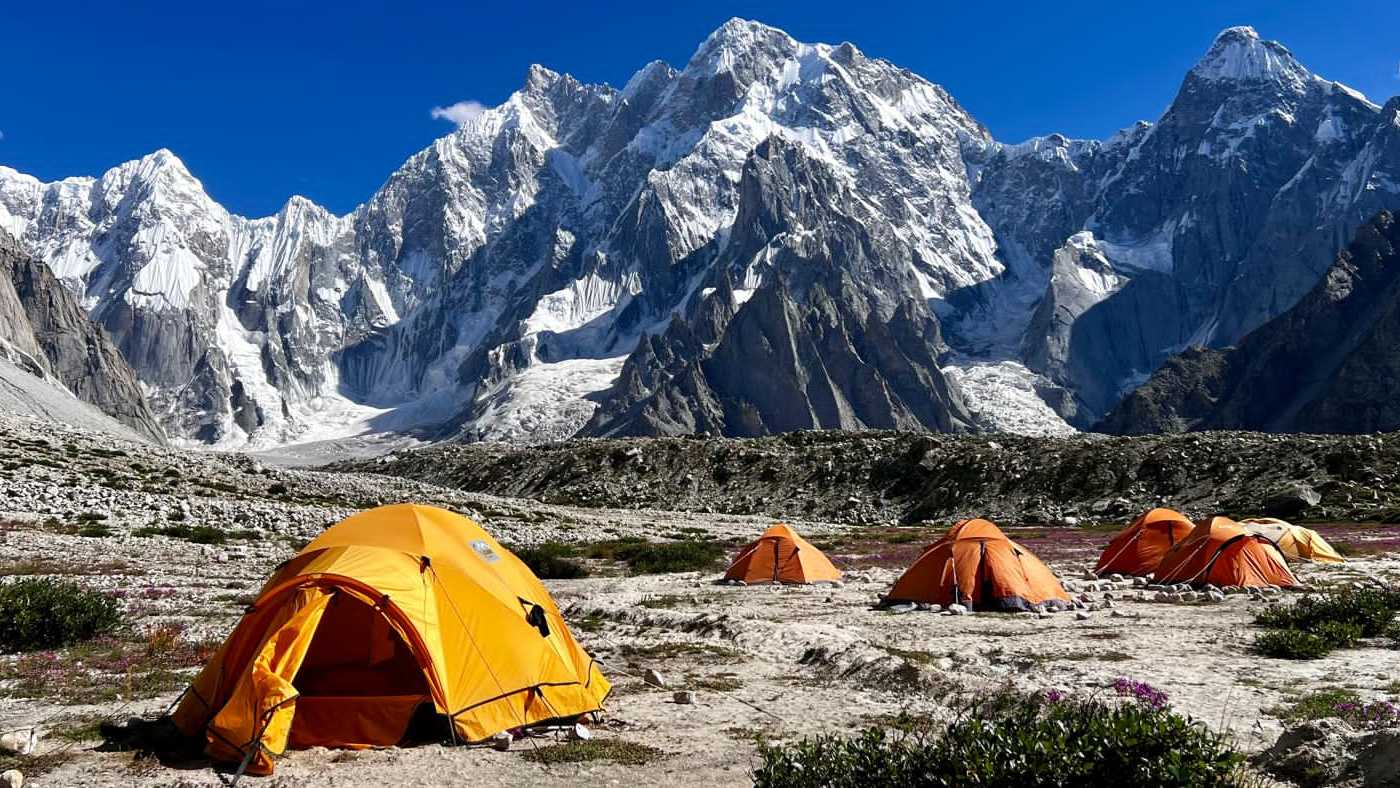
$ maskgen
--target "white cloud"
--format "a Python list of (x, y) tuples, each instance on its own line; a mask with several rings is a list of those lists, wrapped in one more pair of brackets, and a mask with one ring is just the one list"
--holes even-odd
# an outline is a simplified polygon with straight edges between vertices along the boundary
[(482, 114), (487, 108), (481, 103), (471, 100), (465, 100), (446, 106), (432, 107), (431, 116), (436, 119), (447, 120), (459, 126), (464, 125)]

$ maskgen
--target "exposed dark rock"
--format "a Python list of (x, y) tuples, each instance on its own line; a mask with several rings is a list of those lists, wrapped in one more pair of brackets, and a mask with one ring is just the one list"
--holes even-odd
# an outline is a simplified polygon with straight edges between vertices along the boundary
[(1400, 380), (1400, 224), (1390, 212), (1382, 212), (1358, 230), (1354, 241), (1342, 252), (1321, 282), (1300, 303), (1245, 337), (1235, 348), (1216, 350), (1192, 349), (1172, 359), (1122, 402), (1098, 425), (1100, 430), (1116, 434), (1213, 429), (1244, 429), (1273, 431), (1358, 433), (1400, 429), (1400, 401), (1393, 396), (1395, 381)]
[(11, 360), (34, 375), (53, 377), (79, 398), (154, 441), (163, 444), (165, 436), (141, 389), (137, 376), (105, 332), (91, 321), (76, 300), (58, 281), (45, 264), (24, 253), (10, 236), (0, 230), (0, 339), (9, 345)]

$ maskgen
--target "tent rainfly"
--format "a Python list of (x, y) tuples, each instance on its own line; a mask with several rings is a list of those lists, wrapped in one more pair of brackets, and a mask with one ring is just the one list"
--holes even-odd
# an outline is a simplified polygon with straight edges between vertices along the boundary
[(777, 524), (766, 530), (759, 539), (745, 546), (724, 574), (724, 580), (745, 582), (749, 584), (768, 583), (786, 583), (797, 584), (840, 581), (841, 574), (825, 555), (785, 524)]
[(1187, 536), (1194, 527), (1193, 523), (1183, 515), (1171, 509), (1155, 508), (1138, 517), (1134, 522), (1118, 533), (1104, 550), (1095, 569), (1096, 575), (1119, 574), (1142, 576), (1151, 575), (1172, 547)]
[(419, 708), (436, 713), (455, 740), (481, 741), (505, 730), (551, 721), (566, 721), (599, 709), (611, 687), (592, 658), (576, 643), (548, 591), (525, 565), (471, 520), (440, 508), (398, 504), (361, 512), (326, 530), (274, 573), (233, 631), (186, 692), (173, 718), (185, 735), (203, 738), (213, 760), (240, 763), (251, 774), (269, 774), (275, 757), (288, 748), (389, 746), (400, 742)]
[(961, 521), (924, 552), (896, 582), (883, 603), (920, 602), (948, 605), (958, 603), (982, 611), (1022, 611), (1069, 608), (1072, 601), (1053, 573), (1029, 550), (1011, 541), (995, 524), (983, 519)]

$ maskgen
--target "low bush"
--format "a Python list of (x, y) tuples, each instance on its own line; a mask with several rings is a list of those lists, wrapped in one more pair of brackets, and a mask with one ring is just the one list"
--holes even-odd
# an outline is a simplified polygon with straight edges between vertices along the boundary
[(632, 574), (655, 574), (707, 570), (715, 567), (726, 554), (725, 547), (719, 543), (704, 541), (644, 542), (628, 546), (618, 551), (618, 557), (627, 564)]
[(1365, 589), (1345, 589), (1305, 597), (1290, 605), (1271, 605), (1258, 615), (1256, 623), (1270, 628), (1315, 631), (1321, 625), (1334, 622), (1356, 624), (1361, 630), (1361, 637), (1373, 637), (1381, 635), (1387, 629), (1400, 607), (1400, 591), (1386, 589), (1369, 588)]
[(1255, 651), (1261, 655), (1274, 658), (1302, 660), (1322, 658), (1332, 651), (1332, 646), (1322, 637), (1312, 633), (1291, 629), (1271, 630), (1258, 636), (1254, 644)]
[(624, 562), (632, 574), (655, 574), (692, 571), (702, 571), (714, 568), (727, 554), (727, 547), (722, 543), (705, 540), (688, 540), (665, 542), (652, 542), (634, 537), (626, 537), (588, 545), (585, 554), (589, 558)]
[(524, 562), (536, 576), (542, 579), (574, 579), (588, 576), (588, 571), (581, 563), (571, 557), (571, 550), (568, 546), (555, 543), (546, 543), (533, 547), (512, 549), (513, 553)]
[(28, 651), (61, 647), (113, 630), (122, 622), (120, 605), (114, 598), (70, 582), (39, 578), (33, 578), (0, 585), (0, 652)]
[(1256, 638), (1255, 650), (1267, 656), (1294, 659), (1316, 659), (1327, 655), (1333, 649), (1353, 647), (1360, 639), (1383, 636), (1394, 627), (1396, 614), (1400, 609), (1400, 591), (1370, 588), (1366, 589), (1346, 589), (1305, 597), (1290, 605), (1271, 605), (1256, 616), (1256, 623), (1273, 631)]
[(1343, 719), (1357, 729), (1368, 730), (1400, 726), (1400, 704), (1393, 700), (1379, 700), (1365, 703), (1356, 691), (1337, 687), (1325, 687), (1295, 697), (1287, 706), (1266, 710), (1270, 714), (1291, 723), (1329, 718)]
[(257, 534), (251, 531), (237, 530), (225, 530), (206, 525), (190, 526), (186, 525), (173, 525), (169, 526), (148, 526), (137, 529), (132, 532), (134, 536), (142, 537), (161, 536), (180, 539), (194, 543), (212, 545), (222, 545), (233, 539), (257, 539)]
[(1107, 703), (1100, 701), (1003, 694), (980, 703), (946, 726), (870, 727), (855, 738), (824, 736), (785, 745), (759, 745), (761, 763), (753, 777), (759, 788), (793, 788), (891, 786), (1056, 786), (1081, 785), (1186, 786), (1238, 786), (1244, 758), (1221, 737), (1164, 707), (1145, 702)]

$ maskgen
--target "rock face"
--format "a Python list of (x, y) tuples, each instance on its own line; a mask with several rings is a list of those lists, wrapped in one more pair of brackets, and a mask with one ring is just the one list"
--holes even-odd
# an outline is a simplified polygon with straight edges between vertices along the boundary
[(222, 209), (174, 155), (163, 150), (95, 177), (45, 183), (0, 167), (0, 224), (53, 270), (129, 360), (171, 436), (228, 447), (256, 447), (353, 433), (411, 431), (433, 438), (540, 441), (585, 434), (664, 434), (700, 429), (746, 436), (802, 427), (1017, 428), (1062, 431), (1091, 424), (1170, 355), (1190, 345), (1225, 346), (1286, 309), (1313, 286), (1345, 239), (1377, 209), (1400, 207), (1400, 100), (1381, 109), (1343, 86), (1312, 75), (1282, 47), (1243, 27), (1222, 32), (1157, 124), (1140, 123), (1101, 143), (1051, 136), (1017, 145), (999, 144), (938, 85), (848, 45), (805, 44), (760, 23), (731, 20), (706, 39), (681, 69), (652, 62), (619, 90), (532, 67), (517, 93), (409, 159), (364, 205), (341, 217), (295, 196), (274, 216), (248, 220)]
[(1008, 269), (1016, 275), (960, 296), (972, 309), (946, 327), (953, 346), (984, 343), (987, 316), (1014, 304), (1041, 299), (1025, 331), (1016, 326), (999, 338), (1004, 344), (1019, 340), (1027, 365), (1073, 393), (1074, 403), (1061, 411), (1082, 427), (1092, 423), (1169, 356), (1187, 346), (1225, 347), (1286, 309), (1312, 288), (1345, 240), (1380, 208), (1399, 206), (1400, 99), (1381, 109), (1345, 87), (1311, 74), (1280, 44), (1261, 40), (1249, 27), (1224, 31), (1183, 82), (1173, 103), (1155, 124), (1139, 124), (1102, 143), (1074, 141), (1055, 135), (1016, 146), (995, 145), (968, 153), (979, 168), (973, 202), (995, 232)]
[[(7, 387), (10, 394), (21, 397), (23, 390), (41, 391), (35, 385), (14, 379), (14, 373), (23, 372), (60, 387), (152, 441), (162, 444), (166, 438), (142, 391), (138, 378), (116, 347), (44, 264), (24, 253), (12, 237), (0, 229), (0, 357), (8, 364)], [(42, 399), (62, 399), (62, 391), (28, 396), (50, 416), (61, 414), (57, 403), (42, 403)]]
[[(917, 255), (860, 203), (835, 172), (794, 145), (775, 137), (759, 145), (748, 159), (741, 179), (738, 215), (725, 250), (714, 270), (719, 281), (701, 290), (701, 298), (686, 318), (676, 317), (664, 334), (643, 341), (625, 363), (618, 384), (602, 396), (603, 405), (582, 432), (587, 435), (662, 435), (701, 432), (752, 437), (801, 429), (854, 429), (871, 428), (949, 431), (968, 428), (970, 419), (937, 365), (941, 342), (938, 324), (922, 301), (913, 261)], [(759, 283), (738, 302), (730, 276)], [(838, 205), (850, 206), (848, 216), (836, 210)]]
[(1099, 426), (1104, 431), (1122, 434), (1205, 429), (1244, 429), (1269, 431), (1353, 433), (1400, 430), (1400, 406), (1389, 393), (1400, 375), (1400, 223), (1393, 214), (1383, 211), (1357, 231), (1355, 238), (1312, 291), (1291, 309), (1247, 335), (1236, 347), (1218, 350), (1192, 349), (1169, 361), (1142, 386), (1123, 400)]

